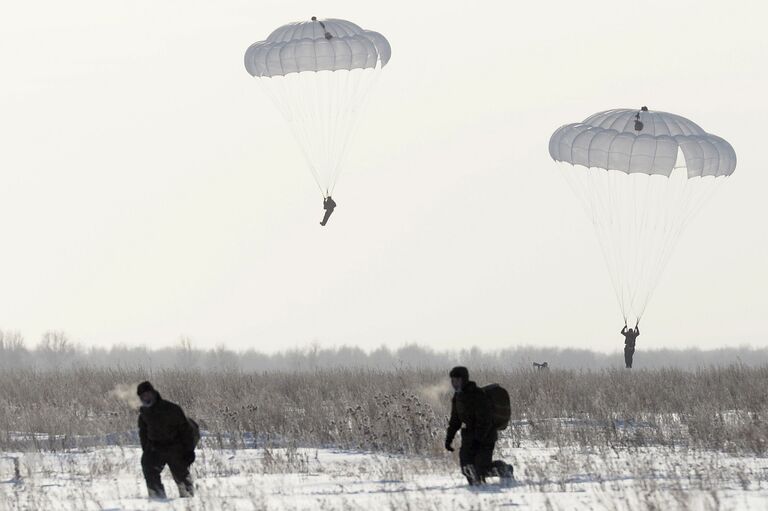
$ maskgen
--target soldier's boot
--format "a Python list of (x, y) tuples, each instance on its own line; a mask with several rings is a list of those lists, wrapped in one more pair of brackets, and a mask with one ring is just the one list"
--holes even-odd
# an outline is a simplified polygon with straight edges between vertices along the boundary
[(514, 480), (514, 473), (513, 466), (501, 460), (493, 461), (493, 470), (500, 478), (500, 483), (506, 485), (511, 484)]
[(194, 486), (191, 480), (185, 480), (187, 481), (176, 483), (179, 491), (179, 496), (182, 498), (190, 498), (194, 496)]
[(157, 500), (167, 499), (166, 493), (164, 488), (161, 484), (161, 486), (153, 488), (148, 486), (148, 494), (150, 499), (159, 499)]
[(462, 471), (463, 475), (467, 478), (469, 485), (472, 486), (480, 485), (482, 481), (477, 472), (475, 466), (470, 464), (471, 465), (466, 465), (462, 467)]

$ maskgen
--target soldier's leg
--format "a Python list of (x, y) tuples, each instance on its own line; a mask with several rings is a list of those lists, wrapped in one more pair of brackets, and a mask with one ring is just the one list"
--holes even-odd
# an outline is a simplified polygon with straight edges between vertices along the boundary
[(475, 464), (476, 451), (472, 449), (471, 442), (469, 439), (463, 436), (462, 439), (462, 444), (459, 453), (460, 465), (462, 474), (466, 477), (469, 484), (474, 485), (480, 484), (480, 480), (474, 462)]
[(166, 498), (165, 490), (161, 481), (161, 473), (165, 465), (163, 457), (156, 451), (148, 451), (143, 452), (141, 460), (142, 469), (150, 498)]
[(485, 478), (490, 475), (490, 473), (492, 466), (492, 458), (495, 445), (495, 442), (489, 444), (481, 445), (476, 449), (474, 460), (474, 465), (478, 475), (480, 482), (485, 482)]
[(631, 359), (630, 352), (628, 347), (625, 347), (624, 349), (625, 367), (627, 368), (631, 368)]
[(190, 497), (194, 496), (194, 486), (189, 469), (190, 465), (184, 460), (184, 456), (182, 452), (174, 452), (173, 456), (169, 458), (168, 463), (172, 476), (179, 490), (180, 497)]

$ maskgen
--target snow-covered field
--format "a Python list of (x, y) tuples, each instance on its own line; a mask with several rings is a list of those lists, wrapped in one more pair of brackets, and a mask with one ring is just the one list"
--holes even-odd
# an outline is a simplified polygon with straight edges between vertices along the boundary
[(164, 480), (170, 499), (162, 502), (148, 501), (139, 466), (140, 449), (113, 447), (54, 453), (0, 453), (0, 509), (59, 510), (197, 509), (222, 510), (364, 509), (463, 510), (500, 509), (734, 509), (768, 509), (768, 458), (736, 457), (714, 452), (657, 447), (632, 449), (522, 446), (512, 448), (508, 444), (501, 449), (502, 457), (514, 465), (516, 480), (512, 486), (502, 487), (497, 480), (479, 490), (470, 489), (458, 472), (455, 458), (449, 454), (438, 458), (413, 458), (323, 449), (244, 449), (240, 450), (200, 449), (194, 470), (198, 495), (192, 499), (181, 499), (166, 469)]

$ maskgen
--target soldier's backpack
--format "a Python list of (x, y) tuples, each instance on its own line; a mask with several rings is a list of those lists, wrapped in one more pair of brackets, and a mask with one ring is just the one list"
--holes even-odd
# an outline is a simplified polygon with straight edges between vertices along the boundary
[(482, 387), (483, 392), (488, 396), (492, 404), (492, 416), (493, 426), (498, 430), (502, 430), (508, 427), (511, 417), (511, 407), (509, 394), (505, 389), (498, 384), (492, 384)]

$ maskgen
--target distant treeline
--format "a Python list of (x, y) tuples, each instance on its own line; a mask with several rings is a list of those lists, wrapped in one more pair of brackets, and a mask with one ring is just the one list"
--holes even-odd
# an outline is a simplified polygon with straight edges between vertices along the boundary
[[(623, 367), (623, 358), (620, 352), (606, 353), (582, 349), (543, 348), (530, 346), (516, 346), (499, 350), (486, 350), (475, 347), (467, 350), (436, 350), (414, 344), (408, 344), (396, 349), (382, 347), (369, 351), (350, 346), (322, 348), (315, 345), (268, 354), (255, 350), (235, 351), (220, 347), (212, 349), (197, 349), (188, 338), (182, 338), (175, 347), (152, 349), (145, 347), (114, 346), (109, 348), (83, 347), (74, 343), (61, 331), (47, 331), (33, 348), (28, 347), (21, 333), (0, 330), (0, 369), (15, 368), (60, 369), (78, 367), (170, 369), (177, 368), (223, 371), (289, 371), (340, 368), (367, 368), (389, 370), (412, 368), (444, 369), (457, 364), (493, 369), (532, 367), (532, 362), (547, 362), (550, 368), (577, 369), (597, 369)], [(683, 369), (740, 364), (747, 366), (768, 366), (768, 350), (739, 347), (713, 350), (685, 349), (638, 350), (635, 356), (636, 369), (673, 367)]]

